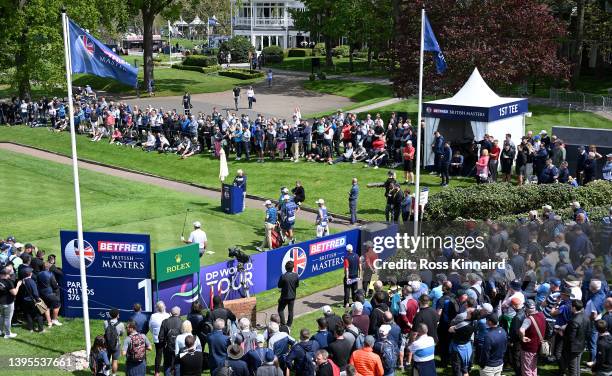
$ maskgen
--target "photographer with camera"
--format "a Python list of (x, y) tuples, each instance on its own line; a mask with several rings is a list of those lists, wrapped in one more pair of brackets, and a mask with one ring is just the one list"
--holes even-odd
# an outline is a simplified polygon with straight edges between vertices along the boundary
[[(279, 279), (277, 286), (280, 290), (280, 297), (278, 303), (278, 313), (282, 324), (291, 327), (292, 325), (294, 313), (294, 304), (297, 294), (297, 289), (299, 286), (299, 277), (297, 273), (295, 273), (293, 261), (288, 261), (285, 265), (285, 272)], [(284, 311), (286, 306), (288, 309), (288, 317), (286, 322), (285, 320)]]

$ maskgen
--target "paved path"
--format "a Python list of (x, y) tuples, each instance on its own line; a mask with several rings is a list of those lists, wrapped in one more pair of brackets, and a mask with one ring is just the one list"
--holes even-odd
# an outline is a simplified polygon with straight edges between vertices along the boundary
[[(214, 190), (188, 183), (180, 182), (138, 172), (121, 169), (97, 163), (79, 160), (79, 168), (117, 177), (141, 183), (149, 184), (181, 192), (193, 194), (220, 201), (220, 191)], [(67, 165), (71, 165), (72, 161), (69, 157), (29, 147), (8, 143), (0, 143), (0, 150), (7, 150), (63, 164)], [(246, 198), (246, 207), (264, 211), (263, 203), (263, 199), (254, 197)], [(345, 230), (353, 227), (346, 221), (340, 218), (335, 217), (334, 222), (330, 223), (330, 226), (340, 230)], [(301, 219), (314, 223), (316, 216), (315, 212), (301, 210), (298, 216)]]
[[(242, 87), (238, 113), (247, 113), (252, 119), (259, 113), (268, 117), (291, 118), (295, 108), (299, 106), (302, 114), (315, 113), (346, 107), (354, 103), (349, 98), (312, 91), (304, 89), (302, 82), (305, 78), (298, 75), (279, 73), (275, 74), (272, 87), (267, 87), (266, 82), (253, 85), (257, 101), (253, 109), (249, 111), (246, 93), (247, 86)], [(202, 112), (210, 114), (215, 106), (221, 113), (226, 110), (235, 111), (232, 90), (213, 93), (192, 94), (191, 99), (193, 107), (192, 113)], [(156, 97), (137, 98), (132, 96), (117, 98), (120, 100), (124, 100), (142, 107), (152, 106), (158, 108), (182, 110), (182, 96)]]
[[(343, 297), (343, 286), (340, 280), (339, 285), (330, 289), (318, 292), (308, 296), (298, 299), (296, 299), (294, 307), (294, 319), (301, 316), (311, 313), (319, 309), (325, 305), (330, 305), (338, 303), (342, 303)], [(257, 312), (257, 323), (265, 323), (269, 321), (270, 314), (277, 313), (277, 306), (275, 306), (262, 311)], [(301, 328), (293, 328), (298, 330)]]
[(351, 113), (361, 113), (375, 110), (379, 108), (400, 102), (404, 100), (403, 98), (391, 98), (386, 100), (368, 105), (350, 110)]
[[(335, 79), (351, 81), (355, 82), (372, 83), (387, 85), (391, 85), (392, 81), (388, 78), (380, 77), (374, 77), (358, 76), (347, 74), (331, 74), (327, 75), (327, 79)], [(307, 79), (311, 73), (303, 71), (281, 70), (283, 69), (272, 68), (274, 73), (277, 74), (289, 76), (300, 77), (303, 79)]]

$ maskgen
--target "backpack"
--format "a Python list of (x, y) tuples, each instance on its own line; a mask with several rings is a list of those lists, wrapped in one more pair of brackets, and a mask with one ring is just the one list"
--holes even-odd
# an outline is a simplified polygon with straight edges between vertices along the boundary
[(234, 372), (234, 370), (228, 365), (227, 361), (226, 361), (223, 366), (218, 368), (214, 373), (213, 376), (233, 376)]
[(391, 303), (390, 310), (394, 317), (398, 316), (400, 311), (401, 297), (399, 293), (397, 293), (391, 296)]
[(129, 336), (130, 340), (128, 348), (126, 355), (128, 361), (139, 362), (143, 362), (146, 358), (146, 344), (145, 339), (143, 335), (137, 333)]
[(251, 331), (252, 332), (240, 332), (236, 334), (236, 338), (238, 336), (242, 338), (241, 346), (243, 349), (245, 354), (248, 352), (257, 348), (257, 335), (256, 333)]
[(490, 298), (487, 294), (481, 294), (476, 288), (472, 287), (470, 287), (470, 290), (474, 291), (477, 297), (477, 301), (478, 305), (482, 305), (484, 303), (491, 303)]
[(174, 350), (176, 346), (176, 340), (179, 334), (180, 334), (179, 329), (175, 328), (172, 328), (168, 329), (167, 334), (165, 339), (166, 343), (165, 344), (166, 348), (170, 349), (174, 351)]
[(352, 330), (347, 328), (346, 331), (350, 333), (355, 337), (355, 341), (353, 347), (353, 351), (358, 349), (362, 349), (364, 345), (365, 341), (365, 337), (364, 333), (359, 330), (359, 327), (357, 333)]
[(299, 343), (295, 346), (299, 346), (303, 351), (304, 355), (300, 358), (298, 362), (294, 363), (293, 368), (295, 370), (300, 370), (300, 374), (306, 374), (313, 375), (316, 373), (315, 364), (315, 356), (314, 352), (310, 351), (306, 351), (306, 349)]
[(340, 368), (334, 363), (332, 359), (328, 359), (328, 363), (331, 365), (332, 369), (332, 375), (335, 376), (340, 376)]
[(119, 338), (116, 327), (119, 325), (119, 321), (113, 324), (108, 319), (107, 324), (104, 333), (104, 339), (108, 350), (114, 352), (117, 348), (119, 344)]
[(398, 351), (396, 347), (392, 343), (387, 340), (383, 342), (378, 342), (375, 346), (375, 351), (381, 355), (382, 364), (385, 370), (394, 370), (396, 367), (398, 356)]

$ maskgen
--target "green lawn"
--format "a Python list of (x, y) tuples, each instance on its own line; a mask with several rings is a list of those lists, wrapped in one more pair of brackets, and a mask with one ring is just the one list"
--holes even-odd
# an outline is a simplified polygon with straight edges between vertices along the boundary
[[(366, 188), (366, 183), (383, 182), (386, 178), (387, 170), (364, 168), (362, 164), (353, 164), (343, 163), (330, 166), (302, 161), (298, 163), (271, 161), (261, 164), (251, 161), (236, 161), (232, 158), (229, 162), (230, 174), (234, 174), (237, 169), (243, 169), (249, 178), (249, 193), (277, 200), (281, 186), (293, 187), (296, 180), (302, 180), (306, 193), (306, 206), (313, 207), (316, 199), (324, 197), (330, 212), (348, 215), (348, 194), (353, 176), (359, 178), (361, 186), (358, 208), (361, 218), (371, 220), (384, 220), (384, 211), (385, 201), (382, 188)], [(218, 160), (211, 158), (208, 154), (182, 160), (175, 155), (168, 154), (146, 153), (140, 150), (120, 147), (103, 142), (93, 143), (83, 136), (78, 136), (79, 157), (161, 176), (213, 187), (219, 187), (218, 175), (219, 167)], [(13, 141), (68, 155), (70, 154), (69, 133), (53, 133), (43, 128), (33, 129), (20, 127), (0, 127), (0, 141)], [(438, 178), (422, 174), (422, 183), (430, 188), (431, 195), (440, 190)], [(451, 186), (464, 186), (472, 184), (471, 180), (451, 180)]]
[[(393, 92), (391, 86), (387, 85), (372, 83), (357, 82), (345, 80), (319, 80), (315, 81), (304, 81), (304, 89), (350, 98), (354, 103), (341, 109), (345, 111), (379, 102), (393, 97)], [(310, 118), (322, 116), (335, 112), (335, 108), (318, 113), (305, 115), (306, 118)]]
[(350, 74), (362, 76), (379, 77), (387, 77), (390, 76), (383, 63), (373, 60), (371, 69), (368, 69), (366, 59), (361, 59), (355, 58), (353, 62), (354, 66), (354, 71), (350, 73), (349, 64), (349, 57), (333, 57), (334, 66), (330, 68), (325, 66), (325, 56), (309, 57), (285, 57), (282, 63), (270, 64), (266, 67), (289, 70), (311, 72), (312, 70), (311, 63), (311, 59), (316, 58), (321, 59), (321, 65), (320, 70), (328, 74)]

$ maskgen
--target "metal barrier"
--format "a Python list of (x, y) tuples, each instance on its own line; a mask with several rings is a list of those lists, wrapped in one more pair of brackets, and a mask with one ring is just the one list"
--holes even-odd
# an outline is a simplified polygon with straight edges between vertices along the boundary
[(576, 110), (587, 111), (600, 111), (612, 113), (612, 96), (607, 96), (578, 92), (573, 92), (554, 88), (550, 88), (549, 93), (549, 97), (550, 105), (558, 107), (571, 107)]

